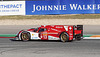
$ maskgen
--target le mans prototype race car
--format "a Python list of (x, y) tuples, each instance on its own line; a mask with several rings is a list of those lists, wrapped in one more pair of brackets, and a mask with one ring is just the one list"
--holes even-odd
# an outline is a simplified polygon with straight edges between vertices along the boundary
[(22, 30), (18, 32), (20, 33), (17, 34), (15, 39), (18, 40), (28, 41), (31, 40), (59, 40), (63, 42), (72, 41), (74, 40), (72, 39), (81, 40), (83, 37), (83, 25), (75, 25), (77, 26), (73, 25), (41, 25), (41, 26), (37, 28), (33, 28), (26, 30)]

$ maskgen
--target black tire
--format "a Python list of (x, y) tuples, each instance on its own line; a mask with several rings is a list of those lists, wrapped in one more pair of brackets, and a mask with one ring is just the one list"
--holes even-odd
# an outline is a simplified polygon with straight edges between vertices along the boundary
[(29, 41), (30, 39), (30, 33), (25, 31), (21, 33), (21, 40), (24, 41)]
[(63, 32), (62, 34), (61, 32), (60, 39), (62, 42), (68, 42), (69, 40), (69, 35), (65, 32)]
[(77, 37), (75, 37), (77, 41), (79, 41), (83, 38), (81, 38), (81, 34), (77, 35), (75, 36)]

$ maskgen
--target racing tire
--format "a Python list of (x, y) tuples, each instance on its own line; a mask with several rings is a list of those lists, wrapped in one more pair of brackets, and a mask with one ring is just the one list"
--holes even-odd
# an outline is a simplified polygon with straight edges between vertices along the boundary
[(69, 36), (66, 32), (62, 32), (64, 33), (61, 33), (60, 37), (60, 41), (64, 42), (68, 42), (69, 40)]
[(80, 34), (75, 37), (77, 41), (80, 41), (81, 39), (81, 34)]
[(30, 33), (25, 31), (21, 33), (21, 40), (24, 41), (29, 41), (30, 39)]

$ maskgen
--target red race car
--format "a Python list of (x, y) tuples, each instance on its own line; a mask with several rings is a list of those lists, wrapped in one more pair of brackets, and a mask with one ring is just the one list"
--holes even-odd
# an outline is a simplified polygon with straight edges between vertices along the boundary
[(18, 40), (28, 41), (29, 40), (61, 40), (63, 42), (69, 41), (73, 41), (73, 39), (80, 40), (83, 38), (83, 25), (75, 25), (77, 26), (73, 25), (41, 25), (40, 27), (36, 28), (32, 28), (27, 30), (23, 30), (19, 31), (19, 32), (16, 37), (15, 39)]

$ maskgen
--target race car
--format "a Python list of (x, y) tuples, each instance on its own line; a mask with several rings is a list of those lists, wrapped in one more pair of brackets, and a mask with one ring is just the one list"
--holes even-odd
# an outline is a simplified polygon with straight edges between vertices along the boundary
[(18, 40), (26, 41), (33, 40), (59, 40), (63, 42), (72, 41), (74, 40), (72, 39), (81, 40), (83, 37), (83, 25), (41, 25), (41, 26), (37, 28), (33, 28), (26, 30), (22, 30), (17, 33), (19, 34), (17, 34), (15, 39)]

